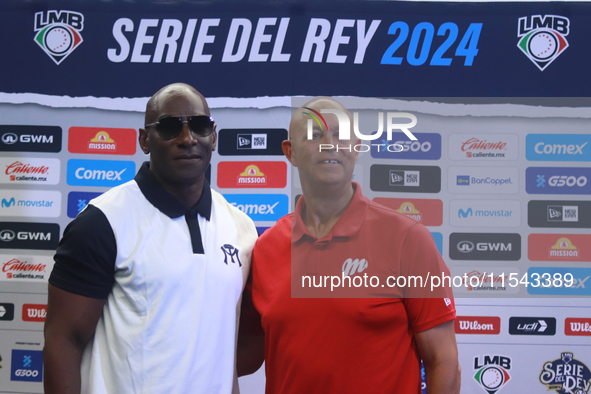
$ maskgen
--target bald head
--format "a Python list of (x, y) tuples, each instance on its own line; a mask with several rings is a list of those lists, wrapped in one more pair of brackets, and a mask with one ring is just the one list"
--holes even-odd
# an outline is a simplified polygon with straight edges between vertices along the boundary
[(162, 104), (174, 98), (187, 98), (191, 100), (197, 100), (201, 101), (205, 110), (207, 115), (210, 115), (210, 110), (204, 96), (193, 87), (184, 83), (173, 83), (162, 88), (151, 97), (147, 103), (145, 115), (145, 124), (156, 122), (161, 114)]
[[(299, 132), (306, 133), (308, 120), (312, 118), (308, 115), (311, 111), (306, 108), (312, 109), (318, 112), (322, 109), (336, 109), (345, 112), (351, 121), (352, 125), (352, 117), (348, 110), (338, 101), (330, 97), (320, 96), (322, 97), (317, 97), (309, 101), (299, 108), (296, 111), (292, 116), (289, 128), (289, 138), (293, 140), (294, 134), (299, 136)], [(323, 117), (335, 116), (330, 114), (326, 114)]]

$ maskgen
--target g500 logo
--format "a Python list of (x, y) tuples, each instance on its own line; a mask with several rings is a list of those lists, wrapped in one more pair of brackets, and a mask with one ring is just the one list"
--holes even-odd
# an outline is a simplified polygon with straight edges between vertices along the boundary
[(518, 27), (518, 37), (521, 37), (517, 45), (532, 62), (542, 71), (551, 63), (568, 47), (568, 43), (565, 37), (569, 34), (569, 27), (570, 23), (569, 19), (561, 16), (553, 15), (535, 15), (528, 17), (523, 17), (519, 18)]
[(52, 10), (45, 12), (39, 12), (35, 13), (35, 25), (34, 29), (37, 33), (33, 39), (49, 57), (58, 65), (81, 44), (83, 40), (80, 34), (84, 26), (84, 16), (80, 13), (72, 11), (59, 11)]
[[(328, 130), (327, 122), (321, 114), (333, 114), (337, 117), (339, 126), (339, 140), (351, 140), (351, 131), (350, 119), (345, 112), (335, 109), (321, 109), (320, 112), (308, 107), (304, 107), (308, 112), (302, 112), (311, 117), (307, 122), (307, 139), (311, 141), (314, 137), (313, 127), (314, 125), (313, 119), (319, 126), (321, 131)], [(417, 124), (417, 119), (415, 115), (409, 113), (397, 112), (387, 112), (386, 116), (387, 122), (387, 141), (394, 139), (392, 135), (394, 130), (401, 130), (411, 141), (417, 141), (417, 138), (408, 130)], [(392, 152), (400, 152), (405, 150), (405, 147), (398, 142), (388, 145), (384, 148), (384, 144), (359, 144), (346, 146), (329, 144), (319, 144), (319, 151), (332, 149), (353, 151), (360, 152), (366, 152), (370, 151), (372, 146), (379, 150), (380, 145), (383, 149)], [(358, 112), (353, 112), (353, 129), (355, 136), (361, 140), (376, 140), (380, 138), (384, 131), (384, 112), (378, 112), (378, 128), (377, 132), (371, 135), (362, 134), (359, 130), (359, 116)], [(411, 122), (400, 124), (394, 123), (394, 118), (407, 118)]]

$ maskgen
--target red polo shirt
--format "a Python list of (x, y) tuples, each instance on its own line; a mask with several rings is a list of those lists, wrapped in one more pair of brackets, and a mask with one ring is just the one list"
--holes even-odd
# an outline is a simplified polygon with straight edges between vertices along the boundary
[[(295, 274), (315, 274), (340, 276), (347, 267), (351, 276), (377, 276), (383, 282), (385, 274), (398, 275), (449, 273), (428, 230), (422, 225), (394, 211), (372, 202), (362, 195), (357, 184), (353, 200), (329, 234), (318, 240), (310, 234), (300, 217), (305, 205), (303, 196), (298, 202), (294, 214), (285, 216), (259, 238), (253, 251), (251, 282), (247, 288), (260, 319), (265, 335), (266, 393), (420, 393), (420, 362), (413, 334), (430, 329), (455, 318), (455, 310), (450, 289), (444, 291), (447, 298), (412, 298), (427, 295), (426, 289), (384, 287), (380, 285), (347, 289), (337, 289), (335, 294), (328, 289), (301, 288), (301, 277), (292, 280), (292, 255)], [(298, 287), (301, 292), (296, 296), (326, 298), (292, 298), (292, 287)], [(350, 262), (366, 260), (352, 274)], [(344, 296), (358, 298), (334, 298)]]

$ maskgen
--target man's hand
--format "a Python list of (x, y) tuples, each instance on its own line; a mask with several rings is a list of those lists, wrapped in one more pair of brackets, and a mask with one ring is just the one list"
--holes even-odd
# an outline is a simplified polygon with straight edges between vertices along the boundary
[(461, 368), (458, 362), (458, 354), (453, 322), (451, 321), (419, 333), (414, 334), (419, 352), (424, 364), (427, 387), (428, 394), (459, 394), (461, 381), (460, 377), (461, 373)]
[(67, 292), (49, 284), (48, 291), (48, 304), (47, 315), (44, 328), (45, 345), (43, 350), (44, 372), (44, 389), (46, 394), (68, 394), (72, 393), (79, 394), (81, 390), (80, 367), (82, 353), (85, 347), (94, 334), (97, 323), (102, 313), (106, 299), (94, 299)]

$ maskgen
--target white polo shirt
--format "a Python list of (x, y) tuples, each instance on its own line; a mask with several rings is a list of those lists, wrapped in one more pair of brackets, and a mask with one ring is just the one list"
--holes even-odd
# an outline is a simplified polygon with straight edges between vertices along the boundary
[(134, 180), (112, 189), (94, 200), (66, 229), (55, 256), (56, 263), (49, 282), (58, 288), (88, 297), (108, 299), (93, 337), (84, 352), (81, 369), (83, 393), (137, 394), (226, 393), (238, 392), (235, 364), (235, 350), (242, 291), (248, 276), (252, 251), (257, 234), (253, 221), (229, 203), (206, 183), (199, 204), (189, 212), (159, 185), (145, 162)]

